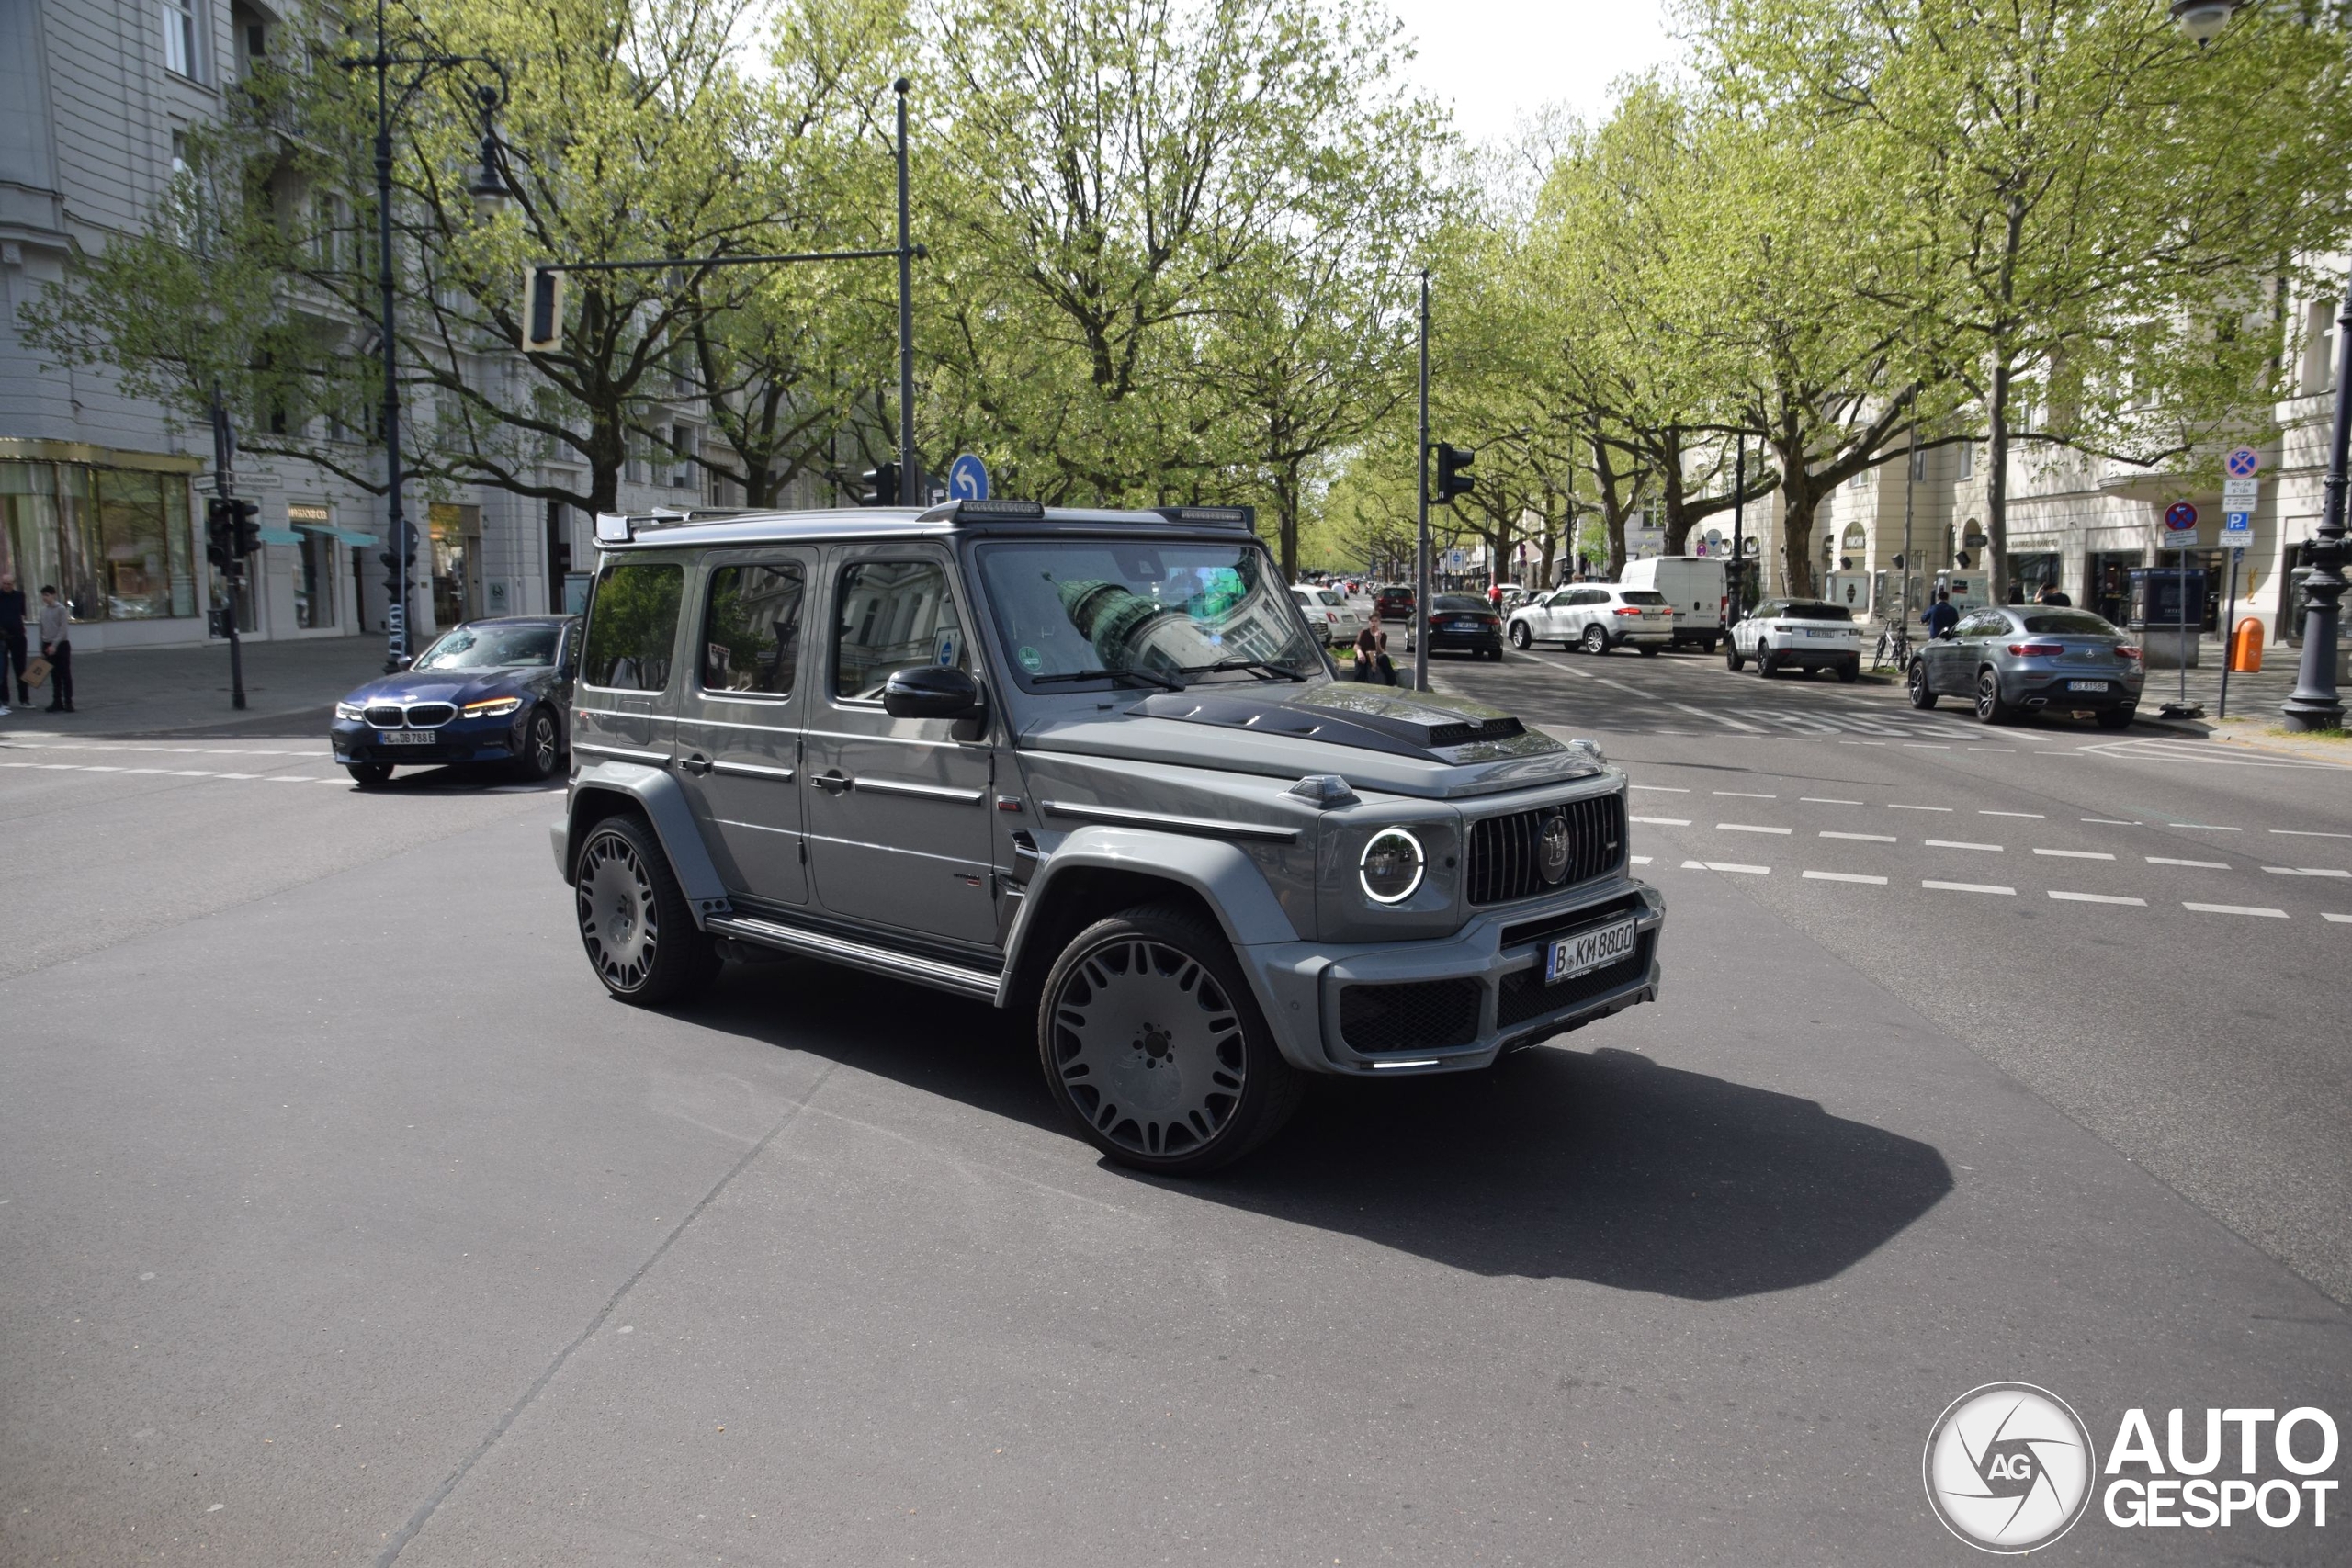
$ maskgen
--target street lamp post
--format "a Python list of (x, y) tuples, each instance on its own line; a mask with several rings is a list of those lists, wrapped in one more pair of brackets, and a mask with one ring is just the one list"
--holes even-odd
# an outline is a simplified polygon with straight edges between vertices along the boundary
[[(466, 63), (497, 64), (485, 57), (436, 54), (400, 55), (390, 51), (385, 0), (377, 0), (375, 53), (345, 58), (338, 62), (345, 70), (372, 70), (377, 86), (377, 125), (374, 145), (379, 244), (379, 332), (383, 370), (382, 417), (386, 458), (388, 603), (386, 672), (401, 670), (408, 660), (408, 604), (415, 550), (413, 533), (403, 513), (401, 417), (396, 359), (396, 314), (392, 208), (392, 124), (396, 114), (435, 71)], [(477, 90), (482, 118), (482, 167), (471, 193), (481, 198), (503, 195), (505, 186), (496, 165), (496, 147), (491, 118), (501, 99), (498, 91), (486, 85)], [(411, 71), (395, 104), (391, 88), (395, 71)]]

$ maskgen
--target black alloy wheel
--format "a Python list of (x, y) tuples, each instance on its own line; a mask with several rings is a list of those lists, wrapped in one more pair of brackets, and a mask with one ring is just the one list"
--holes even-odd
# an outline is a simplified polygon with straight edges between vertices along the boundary
[(1130, 908), (1080, 931), (1058, 957), (1042, 989), (1037, 1024), (1040, 1064), (1053, 1098), (1096, 1147), (1119, 1164), (1164, 1174), (1204, 1173), (1239, 1158), (1272, 1136), (1297, 1108), (1304, 1080), (1276, 1049), (1245, 977), (1224, 936), (1185, 909), (1156, 905)]
[(555, 773), (560, 755), (558, 728), (553, 713), (545, 706), (534, 709), (526, 728), (522, 750), (514, 761), (514, 773), (526, 782), (541, 782)]
[(598, 821), (582, 844), (573, 870), (577, 922), (589, 960), (611, 996), (639, 1006), (665, 1002), (697, 988), (715, 976), (719, 963), (715, 947), (697, 926), (656, 833), (645, 818), (628, 812)]
[(1914, 657), (1908, 668), (1906, 682), (1910, 703), (1914, 709), (1924, 711), (1935, 709), (1938, 698), (1930, 684), (1924, 658)]
[(346, 770), (358, 788), (365, 790), (379, 788), (390, 779), (393, 772), (392, 765), (379, 762), (347, 763)]

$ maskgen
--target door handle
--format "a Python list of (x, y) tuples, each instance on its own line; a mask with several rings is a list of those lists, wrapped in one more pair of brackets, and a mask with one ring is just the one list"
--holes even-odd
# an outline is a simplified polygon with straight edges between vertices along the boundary
[(842, 794), (851, 786), (852, 779), (836, 769), (819, 776), (815, 781), (820, 786), (835, 795)]
[(683, 760), (682, 764), (687, 771), (697, 775), (707, 775), (712, 770), (713, 765), (709, 759), (697, 752), (690, 754)]

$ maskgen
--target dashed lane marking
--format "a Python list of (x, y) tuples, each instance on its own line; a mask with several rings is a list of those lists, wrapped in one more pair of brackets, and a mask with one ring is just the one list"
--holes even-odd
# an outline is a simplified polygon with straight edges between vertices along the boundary
[(1924, 879), (1921, 884), (1923, 888), (2015, 897), (2015, 889), (2009, 886), (1995, 885), (1982, 885), (1928, 879)]
[(2272, 828), (2267, 830), (2272, 834), (2289, 836), (2318, 837), (2335, 839), (2352, 839), (2352, 833)]
[(2232, 869), (2230, 863), (2222, 863), (2154, 856), (2145, 856), (2147, 863), (2204, 869)]
[(1775, 800), (1779, 797), (1775, 795), (1752, 792), (1745, 792), (1716, 790), (1710, 792), (1716, 796), (1726, 797)]
[(1793, 830), (1784, 827), (1718, 822), (1715, 826), (1718, 830), (1724, 830), (1787, 836)]
[(2301, 877), (2352, 878), (2352, 871), (2341, 869), (2315, 868), (2301, 868), (2279, 866), (2266, 866), (2262, 870), (2269, 874)]
[(2048, 891), (2048, 897), (2052, 900), (2145, 908), (2145, 900), (2138, 897), (2113, 896), (2052, 889)]
[(1800, 797), (1802, 803), (1828, 804), (1845, 806), (1862, 806), (1861, 801), (1830, 797)]
[(1817, 836), (1827, 839), (1891, 843), (1898, 842), (1897, 837), (1892, 835), (1829, 830), (1820, 830)]
[(1954, 808), (1943, 807), (1898, 803), (1889, 803), (1887, 808), (1894, 809), (1943, 813), (1950, 814)]
[(1630, 822), (1643, 824), (1667, 826), (1690, 826), (1690, 819), (1644, 816), (1634, 816), (1629, 818)]
[(1948, 750), (1952, 749), (1951, 745), (1939, 743), (1904, 742), (1904, 749), (1927, 749)]
[(2184, 901), (2182, 907), (2190, 911), (2254, 917), (2285, 919), (2289, 918), (2283, 909)]
[(1689, 788), (1670, 786), (1660, 786), (1634, 784), (1629, 787), (1635, 791), (1660, 793), (1692, 793)]
[(2107, 861), (2113, 861), (2118, 858), (2110, 852), (2035, 847), (2033, 854), (2049, 857)]
[(2044, 814), (2017, 811), (1980, 809), (1977, 814), (1993, 817), (2045, 819)]
[(1770, 874), (1770, 867), (1738, 863), (1706, 861), (1686, 860), (1682, 864), (1682, 869), (1699, 869), (1724, 873), (1763, 875)]
[(1638, 865), (1646, 865), (1651, 863), (1652, 857), (1645, 855), (1635, 855), (1629, 858), (1632, 863)]
[(1807, 869), (1801, 874), (1804, 879), (1879, 886), (1885, 886), (1889, 880), (1887, 876), (1822, 871)]
[(2338, 923), (2352, 924), (2352, 914), (2328, 912), (2322, 915), (2324, 920), (2331, 923)]
[(2165, 824), (2169, 827), (2199, 830), (2226, 831), (2241, 831), (2239, 828), (2232, 826), (2223, 826), (2175, 821)]
[(2004, 852), (2005, 846), (1977, 842), (1926, 839), (1921, 841), (1928, 847), (1992, 852)]
[(2134, 820), (2085, 818), (2080, 820), (2086, 823), (2103, 825), (2138, 826), (2143, 825), (2140, 821)]

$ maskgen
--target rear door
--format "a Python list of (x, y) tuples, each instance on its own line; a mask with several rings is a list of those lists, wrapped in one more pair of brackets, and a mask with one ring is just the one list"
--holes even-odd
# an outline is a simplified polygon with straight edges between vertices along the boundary
[(671, 694), (680, 680), (676, 652), (687, 568), (678, 558), (642, 557), (634, 553), (606, 558), (593, 588), (571, 709), (571, 749), (582, 761), (620, 761), (666, 768), (671, 761), (674, 738), (674, 705)]
[(979, 670), (967, 630), (972, 626), (945, 549), (922, 542), (837, 549), (825, 568), (828, 623), (821, 690), (811, 695), (803, 751), (812, 888), (819, 906), (843, 918), (980, 948), (997, 940), (989, 795), (993, 780), (992, 717), (979, 734), (958, 738), (959, 721), (892, 718), (882, 707), (883, 684), (895, 671), (929, 666)]
[(808, 619), (803, 612), (815, 574), (816, 552), (801, 548), (712, 557), (700, 592), (691, 647), (694, 669), (682, 694), (676, 744), (677, 771), (721, 879), (733, 896), (791, 905), (806, 904), (808, 884), (799, 771)]

